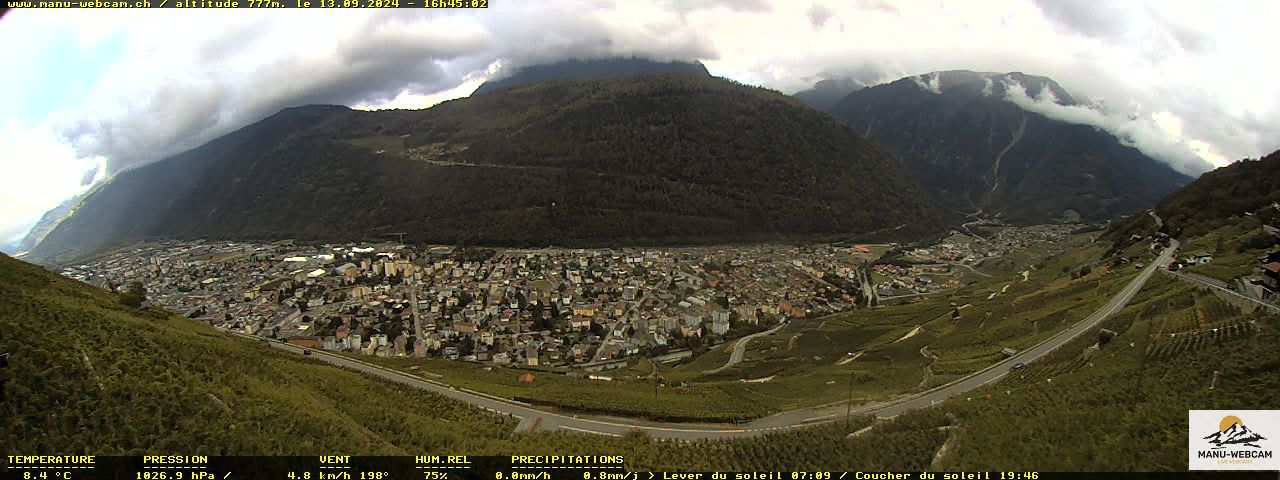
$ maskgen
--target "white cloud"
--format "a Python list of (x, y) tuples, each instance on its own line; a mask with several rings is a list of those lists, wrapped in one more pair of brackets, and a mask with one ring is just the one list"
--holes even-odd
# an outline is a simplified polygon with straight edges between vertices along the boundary
[[(0, 151), (4, 154), (6, 172), (0, 178), (0, 211), (5, 213), (4, 223), (0, 223), (0, 244), (9, 244), (20, 240), (30, 226), (38, 221), (44, 212), (56, 206), (66, 199), (83, 192), (104, 174), (104, 157), (82, 157), (69, 145), (55, 134), (47, 123), (31, 128), (24, 128), (12, 121), (0, 127)], [(86, 175), (96, 175), (88, 182), (84, 182)]]
[[(1105, 111), (1093, 106), (1083, 105), (1063, 105), (1047, 90), (1030, 95), (1016, 82), (1004, 82), (1005, 99), (1026, 110), (1068, 123), (1092, 126), (1109, 133), (1125, 144), (1133, 147), (1154, 158), (1161, 158), (1178, 171), (1194, 176), (1204, 172), (1203, 164), (1209, 159), (1204, 158), (1189, 145), (1187, 141), (1197, 141), (1199, 145), (1208, 146), (1204, 142), (1183, 137), (1181, 133), (1181, 119), (1168, 112), (1158, 112), (1152, 115), (1144, 115), (1135, 112), (1121, 113)], [(1215, 156), (1217, 152), (1207, 151)]]

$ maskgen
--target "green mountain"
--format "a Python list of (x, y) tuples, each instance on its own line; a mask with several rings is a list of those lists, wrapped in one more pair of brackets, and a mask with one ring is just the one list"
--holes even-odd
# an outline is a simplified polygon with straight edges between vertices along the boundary
[(32, 259), (74, 256), (129, 242), (151, 238), (298, 239), (336, 241), (375, 238), (402, 231), (409, 242), (520, 244), (682, 243), (854, 236), (906, 239), (939, 232), (944, 220), (940, 209), (897, 160), (838, 121), (779, 93), (710, 77), (662, 74), (586, 82), (547, 82), (444, 103), (423, 111), (355, 111), (333, 105), (292, 108), (185, 153), (121, 173), (91, 194), (34, 249)]
[(662, 62), (639, 58), (605, 58), (607, 59), (585, 60), (572, 59), (548, 64), (532, 65), (517, 69), (508, 76), (483, 82), (472, 94), (474, 96), (547, 81), (568, 80), (582, 81), (611, 79), (659, 73), (676, 73), (700, 76), (711, 76), (704, 65), (699, 62)]
[(834, 77), (832, 78), (825, 78), (815, 83), (811, 88), (796, 92), (793, 96), (804, 103), (818, 110), (827, 111), (845, 97), (855, 91), (867, 86), (852, 77)]
[(1151, 214), (1139, 214), (1115, 223), (1101, 237), (1115, 243), (1114, 251), (1119, 251), (1146, 240), (1158, 232), (1178, 238), (1214, 237), (1211, 250), (1218, 254), (1236, 250), (1245, 251), (1270, 246), (1269, 234), (1262, 230), (1263, 225), (1280, 226), (1280, 150), (1259, 159), (1243, 159), (1203, 174), (1193, 182), (1160, 201)]
[(1018, 73), (997, 74), (962, 71), (946, 71), (917, 76), (854, 91), (828, 110), (896, 155), (933, 195), (957, 212), (992, 214), (1012, 223), (1033, 224), (1064, 218), (1102, 220), (1150, 206), (1177, 188), (1191, 179), (1092, 126), (1066, 123), (1026, 110), (1005, 98), (1014, 87), (1043, 102), (1051, 98), (1060, 105), (1076, 105), (1072, 95), (1051, 79)]
[(1232, 217), (1255, 215), (1261, 220), (1274, 226), (1280, 225), (1280, 207), (1267, 208), (1280, 202), (1280, 150), (1259, 159), (1244, 159), (1206, 173), (1187, 186), (1170, 195), (1159, 203), (1154, 210), (1167, 222), (1166, 230), (1176, 234), (1199, 235), (1228, 223)]

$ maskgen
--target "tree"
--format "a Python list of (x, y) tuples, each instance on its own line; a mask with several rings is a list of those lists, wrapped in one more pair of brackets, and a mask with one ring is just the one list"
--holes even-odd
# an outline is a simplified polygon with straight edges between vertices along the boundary
[(475, 348), (475, 341), (469, 336), (465, 336), (460, 343), (458, 348), (460, 354), (464, 356), (469, 355), (473, 353)]
[(146, 300), (146, 292), (145, 288), (141, 282), (135, 281), (130, 283), (124, 291), (120, 295), (119, 300), (121, 304), (138, 309)]

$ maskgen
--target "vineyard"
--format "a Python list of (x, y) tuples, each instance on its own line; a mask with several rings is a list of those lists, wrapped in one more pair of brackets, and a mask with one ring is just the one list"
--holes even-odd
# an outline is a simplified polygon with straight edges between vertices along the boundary
[[(1092, 330), (994, 384), (951, 399), (935, 408), (909, 412), (887, 421), (861, 417), (757, 437), (725, 441), (676, 442), (655, 440), (639, 434), (605, 437), (563, 432), (513, 433), (516, 421), (428, 393), (261, 347), (161, 311), (124, 307), (114, 295), (0, 256), (0, 351), (12, 353), (6, 395), (0, 406), (0, 450), (28, 453), (130, 454), (163, 452), (209, 454), (411, 454), (430, 450), (479, 454), (621, 454), (631, 469), (710, 470), (1042, 470), (1184, 470), (1187, 409), (1272, 408), (1280, 402), (1279, 316), (1243, 312), (1206, 291), (1157, 273), (1128, 306)], [(1132, 276), (1124, 271), (1068, 279), (1044, 267), (1042, 280), (1009, 288), (1010, 299), (974, 304), (956, 321), (934, 302), (811, 320), (787, 330), (812, 337), (790, 352), (777, 336), (752, 355), (775, 355), (786, 381), (751, 384), (728, 380), (659, 387), (641, 378), (599, 382), (542, 370), (533, 386), (518, 382), (510, 369), (486, 369), (460, 363), (386, 359), (402, 369), (425, 368), (451, 382), (472, 382), (508, 395), (594, 411), (648, 412), (654, 417), (744, 419), (800, 403), (836, 398), (854, 381), (856, 397), (883, 400), (882, 388), (918, 389), (924, 364), (929, 365), (936, 383), (998, 360), (987, 348), (960, 348), (957, 338), (980, 339), (1052, 312), (1064, 326), (1087, 308), (1067, 306), (1078, 297), (1098, 304)], [(858, 346), (841, 343), (855, 340), (867, 349), (854, 360), (839, 365), (840, 353)], [(760, 362), (734, 367), (742, 375), (768, 371)], [(982, 286), (972, 286), (961, 294), (983, 296)], [(1038, 334), (1009, 329), (1025, 342)], [(636, 376), (655, 367), (614, 373)]]
[[(1002, 359), (1003, 348), (1025, 349), (1091, 314), (1134, 277), (1136, 270), (1100, 267), (1084, 277), (1075, 273), (1105, 253), (1105, 246), (1092, 246), (1045, 258), (1031, 269), (1025, 282), (1019, 268), (1008, 269), (1002, 278), (993, 277), (914, 303), (853, 311), (817, 318), (796, 320), (774, 334), (753, 340), (742, 363), (710, 375), (705, 370), (722, 365), (728, 357), (725, 346), (717, 347), (680, 366), (659, 365), (655, 368), (665, 383), (658, 387), (649, 375), (655, 367), (604, 372), (612, 381), (604, 382), (566, 376), (564, 371), (534, 372), (538, 379), (531, 383), (518, 382), (520, 370), (427, 359), (364, 358), (371, 362), (413, 373), (431, 372), (442, 382), (512, 399), (588, 413), (631, 416), (664, 421), (742, 422), (784, 410), (840, 401), (850, 396), (865, 401), (883, 400), (904, 392), (918, 391), (982, 369)], [(768, 378), (764, 382), (746, 383), (741, 380)], [(933, 357), (922, 355), (926, 347)]]
[[(1095, 470), (1185, 470), (1188, 409), (1241, 408), (1275, 408), (1280, 380), (1280, 351), (1276, 350), (1278, 317), (1259, 314), (1242, 315), (1237, 309), (1217, 303), (1213, 296), (1163, 275), (1155, 275), (1128, 307), (1095, 329), (997, 383), (948, 402), (942, 408), (958, 417), (962, 428), (945, 469), (982, 469)], [(1118, 336), (1105, 341), (1100, 329), (1116, 332)], [(1164, 327), (1162, 335), (1151, 334)]]
[(855, 417), (851, 423), (839, 422), (792, 431), (730, 441), (673, 442), (652, 440), (641, 435), (602, 438), (560, 433), (517, 435), (512, 441), (520, 445), (519, 454), (579, 454), (587, 452), (625, 455), (628, 468), (638, 470), (662, 469), (688, 471), (724, 470), (746, 471), (865, 470), (876, 471), (926, 469), (948, 434), (944, 429), (951, 423), (940, 410), (908, 413), (892, 421), (878, 424), (864, 434), (849, 438), (849, 434), (873, 423), (869, 417)]
[(163, 452), (206, 454), (308, 454), (337, 451), (393, 455), (445, 447), (463, 449), (506, 438), (517, 422), (442, 397), (323, 365), (228, 337), (203, 325), (152, 310), (136, 310), (119, 304), (114, 295), (0, 256), (0, 351), (11, 353), (4, 398), (0, 405), (0, 451), (29, 453), (137, 454)]

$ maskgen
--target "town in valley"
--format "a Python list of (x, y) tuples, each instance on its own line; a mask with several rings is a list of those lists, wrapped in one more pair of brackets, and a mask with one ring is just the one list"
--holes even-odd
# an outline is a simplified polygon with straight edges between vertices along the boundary
[(134, 283), (144, 289), (149, 303), (226, 330), (276, 339), (309, 348), (384, 356), (434, 357), (506, 366), (606, 366), (619, 364), (634, 356), (685, 358), (695, 349), (766, 329), (784, 322), (892, 302), (914, 301), (923, 296), (956, 288), (985, 261), (1030, 248), (1060, 250), (1076, 225), (1043, 225), (999, 228), (986, 238), (956, 234), (933, 245), (909, 249), (898, 245), (737, 245), (670, 247), (501, 249), (445, 246), (410, 246), (395, 242), (305, 245), (297, 242), (162, 241), (137, 245), (62, 270), (63, 275), (118, 291)]

